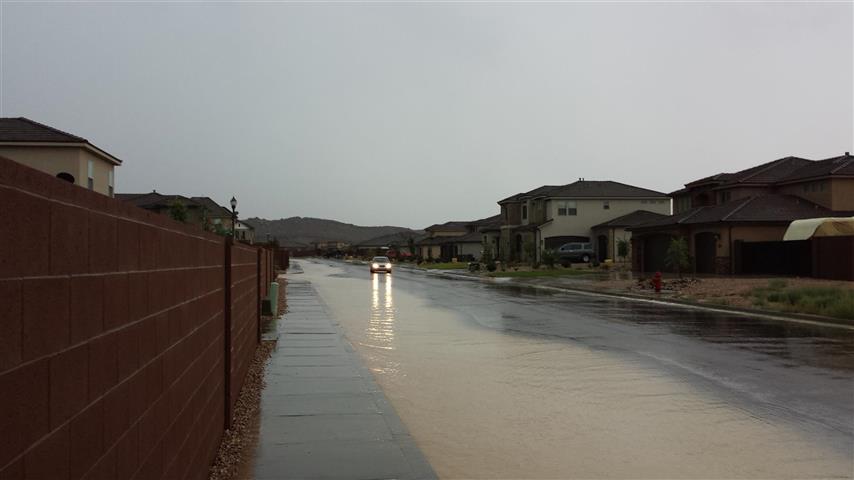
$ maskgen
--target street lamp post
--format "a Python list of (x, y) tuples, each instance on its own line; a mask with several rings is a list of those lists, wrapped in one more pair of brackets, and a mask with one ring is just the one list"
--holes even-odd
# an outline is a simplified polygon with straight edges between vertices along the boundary
[(237, 216), (238, 212), (236, 211), (237, 201), (235, 197), (231, 198), (230, 202), (232, 213), (232, 238), (235, 238), (235, 235), (237, 226), (236, 221), (237, 223)]

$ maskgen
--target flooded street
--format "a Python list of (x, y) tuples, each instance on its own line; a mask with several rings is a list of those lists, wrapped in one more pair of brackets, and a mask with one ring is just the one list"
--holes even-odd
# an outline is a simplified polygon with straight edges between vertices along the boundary
[(773, 321), (661, 305), (444, 278), (398, 268), (393, 275), (371, 275), (366, 267), (331, 261), (301, 260), (301, 280), (310, 280), (378, 382), (440, 478), (851, 478), (854, 470), (854, 333), (851, 329)]

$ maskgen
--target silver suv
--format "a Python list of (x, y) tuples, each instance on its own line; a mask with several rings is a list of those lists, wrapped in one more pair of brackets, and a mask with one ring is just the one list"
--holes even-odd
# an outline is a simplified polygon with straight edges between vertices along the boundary
[(595, 257), (595, 252), (591, 243), (571, 242), (560, 246), (555, 252), (559, 263), (566, 267), (573, 262), (582, 262), (587, 263)]

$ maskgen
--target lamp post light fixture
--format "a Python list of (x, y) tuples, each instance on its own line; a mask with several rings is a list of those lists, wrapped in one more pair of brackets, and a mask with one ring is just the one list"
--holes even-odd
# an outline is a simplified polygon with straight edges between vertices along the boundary
[(230, 201), (232, 213), (232, 228), (231, 235), (233, 239), (235, 236), (237, 225), (237, 216), (238, 212), (236, 211), (237, 201), (234, 195)]

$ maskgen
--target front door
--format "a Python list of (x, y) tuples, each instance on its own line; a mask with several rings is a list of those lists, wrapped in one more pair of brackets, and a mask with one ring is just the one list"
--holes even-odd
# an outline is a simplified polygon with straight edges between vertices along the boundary
[(597, 239), (597, 255), (599, 262), (604, 262), (608, 257), (608, 235), (599, 235)]
[(695, 235), (695, 247), (696, 269), (696, 273), (709, 274), (716, 273), (715, 267), (716, 247), (716, 234), (711, 232), (702, 232)]

